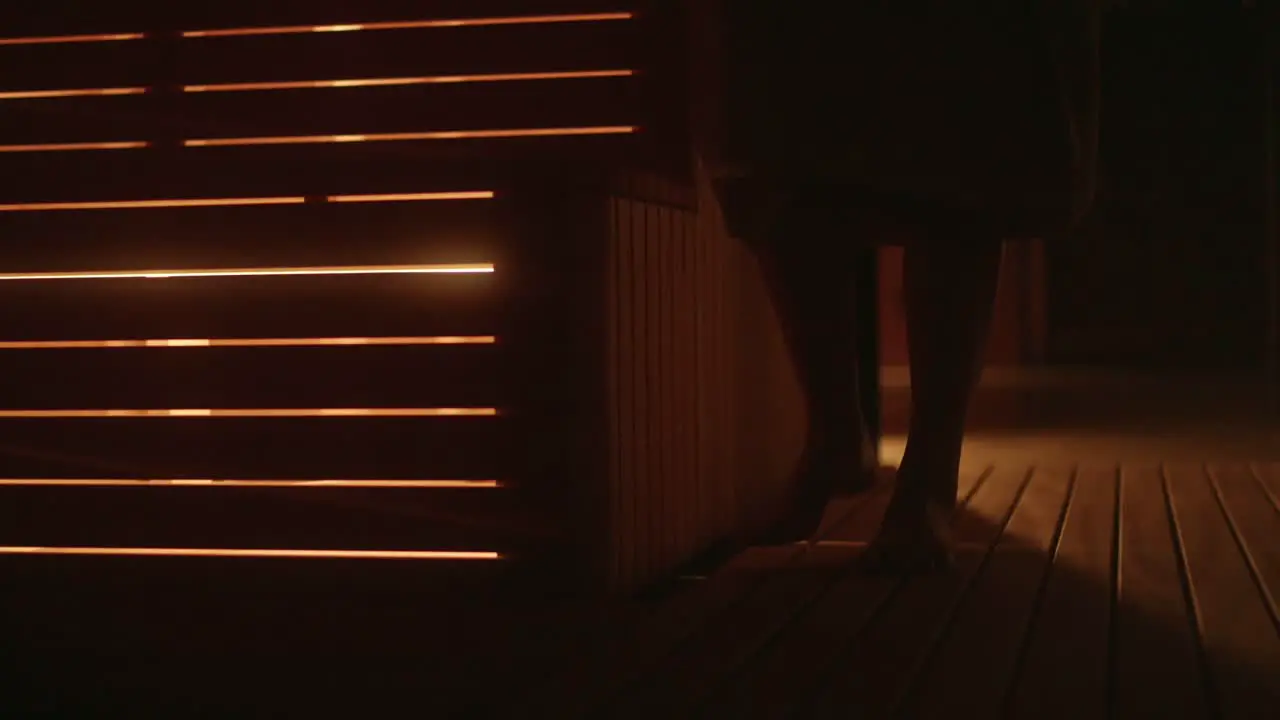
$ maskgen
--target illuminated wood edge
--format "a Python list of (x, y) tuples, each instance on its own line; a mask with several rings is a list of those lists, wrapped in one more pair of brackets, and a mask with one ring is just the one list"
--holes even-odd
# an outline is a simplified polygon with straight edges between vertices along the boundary
[[(635, 14), (630, 12), (559, 14), (473, 18), (334, 24), (273, 26), (183, 31), (179, 34), (184, 38), (209, 38), (260, 35), (399, 30), (516, 25), (622, 21), (634, 19)], [(143, 40), (150, 36), (146, 33), (101, 33), (67, 35), (0, 38), (0, 46), (96, 43)]]
[[(374, 142), (441, 141), (454, 140), (571, 137), (634, 134), (640, 129), (633, 125), (599, 126), (453, 131), (432, 131), (392, 133), (264, 136), (256, 137), (202, 138), (182, 140), (182, 145), (188, 148), (323, 144)], [(0, 153), (132, 150), (149, 148), (151, 144), (146, 141), (111, 141), (105, 142), (41, 143), (0, 145)]]
[(362, 78), (317, 80), (197, 84), (183, 85), (182, 91), (188, 93), (264, 91), (274, 90), (329, 89), (387, 87), (438, 84), (492, 83), (528, 81), (614, 78), (635, 76), (635, 71), (631, 69), (607, 69), (601, 70), (436, 75), (374, 78)]
[(398, 133), (315, 135), (303, 136), (273, 136), (226, 138), (208, 138), (184, 140), (183, 145), (189, 147), (213, 147), (377, 142), (455, 140), (464, 139), (491, 139), (565, 137), (635, 134), (639, 127), (632, 125), (619, 126), (593, 126), (556, 128), (410, 132)]
[(183, 269), (161, 269), (104, 271), (0, 273), (0, 281), (87, 280), (131, 279), (168, 279), (266, 276), (335, 276), (360, 275), (462, 274), (488, 274), (496, 272), (492, 263), (458, 264), (391, 265), (381, 266), (285, 267), (253, 268)]
[(50, 152), (99, 151), (147, 149), (151, 144), (146, 141), (109, 141), (105, 142), (42, 143), (0, 145), (0, 153)]
[(477, 407), (433, 407), (429, 408), (191, 408), (165, 409), (24, 409), (0, 410), (0, 419), (139, 418), (356, 418), (371, 417), (394, 418), (429, 417), (491, 417), (499, 415), (497, 408)]
[[(260, 35), (302, 35), (313, 32), (342, 32), (387, 31), (391, 29), (419, 29), (469, 27), (514, 26), (521, 24), (542, 24), (608, 22), (635, 19), (635, 13), (577, 13), (552, 15), (515, 15), (511, 17), (420, 20), (394, 20), (390, 22), (313, 24), (306, 26), (279, 26), (213, 29), (192, 29), (179, 34), (183, 37), (230, 37)], [(58, 35), (23, 37), (0, 37), (0, 45), (67, 45), (82, 42), (115, 42), (144, 39), (149, 36), (144, 32), (115, 32), (92, 35)]]
[(374, 337), (284, 338), (221, 338), (201, 339), (197, 338), (41, 341), (0, 341), (0, 350), (94, 349), (157, 348), (201, 348), (224, 347), (232, 348), (291, 347), (429, 346), (442, 345), (491, 345), (497, 343), (497, 337), (490, 335), (473, 336)]
[(498, 551), (476, 550), (469, 551), (455, 550), (355, 550), (196, 548), (88, 547), (26, 546), (0, 546), (0, 555), (63, 555), (86, 556), (194, 557), (277, 558), (438, 560), (496, 561), (505, 559), (504, 555)]
[[(407, 86), (429, 84), (453, 84), (612, 78), (629, 77), (636, 75), (633, 69), (604, 69), (600, 70), (466, 74), (319, 80), (196, 84), (184, 85), (180, 89), (186, 93), (235, 92), (281, 90), (361, 88)], [(53, 89), (0, 91), (0, 100), (22, 100), (109, 96), (143, 95), (149, 92), (148, 86), (128, 87)]]
[(0, 91), (0, 100), (19, 100), (107, 96), (122, 96), (147, 94), (148, 88), (139, 86), (133, 87), (63, 89)]
[(504, 485), (496, 480), (389, 480), (383, 479), (273, 480), (219, 479), (139, 479), (117, 478), (0, 478), (0, 487), (189, 487), (212, 488), (344, 488), (393, 489), (397, 488), (416, 489), (499, 489)]
[(434, 29), (468, 27), (622, 21), (634, 19), (635, 14), (631, 12), (606, 12), (600, 13), (553, 14), (478, 18), (445, 19), (314, 25), (290, 25), (184, 31), (180, 35), (185, 38), (204, 38), (265, 35), (401, 30), (406, 29)]
[(326, 202), (337, 203), (409, 202), (438, 201), (486, 200), (495, 198), (495, 193), (491, 191), (463, 191), (459, 192), (407, 193), (365, 194), (341, 195), (330, 195), (326, 197)]
[[(48, 202), (0, 204), (0, 212), (27, 212), (87, 210), (186, 208), (300, 205), (308, 203), (310, 199), (306, 196), (274, 196), (270, 197), (206, 198), (106, 201)], [(493, 190), (476, 191), (421, 192), (417, 193), (362, 194), (327, 195), (315, 200), (330, 203), (376, 202), (417, 202), (491, 200), (497, 196)]]
[(114, 42), (140, 40), (146, 37), (146, 33), (104, 33), (102, 34), (90, 34), (47, 36), (16, 37), (0, 38), (0, 46), (42, 45), (51, 44), (64, 44)]

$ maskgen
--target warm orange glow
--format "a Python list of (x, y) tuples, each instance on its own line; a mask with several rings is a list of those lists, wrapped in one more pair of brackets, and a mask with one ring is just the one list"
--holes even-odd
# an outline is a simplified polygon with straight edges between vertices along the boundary
[(60, 210), (136, 209), (191, 207), (220, 207), (303, 204), (307, 201), (303, 196), (285, 197), (229, 198), (116, 201), (61, 202), (0, 204), (0, 212), (26, 212)]
[(116, 88), (62, 89), (22, 91), (0, 91), (0, 99), (8, 100), (15, 99), (36, 99), (99, 96), (118, 96), (146, 94), (147, 88), (143, 87), (122, 87)]
[[(304, 196), (284, 196), (278, 197), (185, 199), (118, 201), (57, 202), (0, 204), (0, 212), (22, 212), (86, 210), (135, 209), (198, 207), (219, 207), (305, 204), (308, 199)], [(328, 202), (435, 201), (492, 199), (497, 195), (492, 191), (457, 191), (451, 192), (403, 193), (396, 194), (334, 195), (323, 199)]]
[(496, 489), (502, 486), (497, 480), (383, 480), (379, 479), (359, 480), (241, 480), (207, 479), (140, 479), (82, 478), (60, 479), (38, 478), (15, 478), (11, 479), (0, 479), (0, 487), (152, 487), (156, 486), (205, 487), (306, 488), (377, 488), (381, 489), (404, 488), (435, 489)]
[(454, 560), (502, 560), (504, 556), (494, 551), (449, 551), (433, 550), (413, 551), (391, 550), (321, 550), (299, 549), (239, 549), (215, 548), (60, 547), (0, 546), (0, 554), (17, 555), (74, 555), (119, 556), (277, 558), (358, 559)]
[(108, 279), (162, 279), (204, 277), (278, 276), (366, 275), (391, 274), (473, 274), (494, 272), (494, 265), (485, 263), (470, 264), (438, 264), (416, 265), (365, 266), (249, 268), (156, 270), (103, 271), (37, 273), (12, 273), (0, 274), (0, 281)]
[(190, 85), (183, 86), (183, 92), (229, 92), (274, 90), (379, 87), (431, 84), (501, 82), (542, 80), (583, 79), (619, 77), (628, 77), (635, 74), (632, 69), (613, 70), (507, 73), (351, 79), (306, 81), (261, 82)]
[(125, 142), (91, 142), (69, 143), (28, 144), (20, 145), (0, 145), (0, 152), (48, 152), (71, 151), (106, 150), (142, 149), (149, 146), (149, 142), (139, 141), (129, 141)]
[(146, 35), (142, 33), (118, 33), (116, 34), (96, 34), (57, 36), (35, 37), (0, 38), (0, 46), (79, 43), (126, 41), (143, 39)]
[(458, 131), (440, 131), (404, 133), (357, 134), (332, 135), (257, 137), (185, 140), (183, 144), (189, 147), (207, 147), (306, 144), (394, 141), (415, 141), (434, 140), (585, 136), (627, 134), (637, 132), (636, 126), (597, 126), (589, 127), (522, 129)]
[(72, 341), (0, 341), (0, 350), (90, 349), (109, 348), (194, 348), (217, 347), (304, 347), (327, 346), (403, 346), (496, 344), (496, 336), (425, 336), (421, 337), (364, 337), (304, 338), (189, 339), (88, 340)]
[(228, 417), (240, 418), (305, 417), (489, 417), (498, 415), (496, 408), (314, 408), (292, 409), (104, 409), (0, 410), (0, 418), (163, 418)]
[(388, 194), (340, 195), (327, 196), (326, 201), (337, 203), (397, 202), (427, 201), (469, 200), (492, 199), (496, 196), (493, 191), (463, 191), (459, 192), (398, 193)]
[(510, 25), (616, 21), (633, 19), (634, 14), (629, 12), (572, 14), (435, 20), (316, 25), (284, 26), (191, 31), (182, 32), (182, 36), (188, 38), (283, 34), (301, 34), (317, 32), (342, 32), (491, 26)]

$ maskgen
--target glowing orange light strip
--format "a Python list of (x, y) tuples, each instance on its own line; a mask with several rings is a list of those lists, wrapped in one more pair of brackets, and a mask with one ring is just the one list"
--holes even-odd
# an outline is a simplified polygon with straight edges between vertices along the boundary
[(331, 195), (326, 197), (327, 202), (342, 203), (432, 201), (493, 199), (495, 195), (493, 191), (468, 191), (462, 192), (395, 193), (387, 194), (341, 195)]
[(79, 349), (117, 348), (194, 348), (217, 347), (303, 347), (326, 346), (395, 346), (496, 344), (496, 336), (425, 336), (421, 337), (377, 337), (285, 338), (209, 339), (149, 339), (125, 340), (36, 341), (0, 341), (0, 350)]
[(182, 32), (182, 36), (187, 38), (285, 34), (299, 34), (321, 32), (340, 32), (467, 27), (510, 25), (616, 21), (633, 19), (634, 12), (611, 12), (607, 13), (593, 13), (480, 18), (382, 22), (369, 23), (285, 26), (189, 31)]
[[(184, 199), (121, 201), (105, 201), (22, 203), (0, 204), (0, 212), (28, 212), (70, 210), (138, 209), (200, 207), (264, 206), (305, 204), (308, 199), (304, 196), (284, 196), (280, 197)], [(327, 202), (445, 201), (493, 199), (496, 195), (494, 191), (453, 191), (416, 193), (333, 195), (323, 198)]]
[(118, 547), (48, 547), (26, 546), (0, 546), (0, 554), (17, 555), (141, 556), (170, 557), (212, 557), (279, 558), (353, 559), (457, 560), (481, 560), (494, 561), (503, 559), (503, 554), (493, 551), (447, 551), (337, 550), (283, 549), (160, 548)]
[(212, 147), (237, 146), (339, 143), (362, 142), (514, 138), (529, 137), (555, 137), (629, 134), (637, 131), (637, 126), (596, 126), (589, 127), (491, 130), (459, 131), (438, 131), (403, 133), (357, 134), (302, 136), (277, 136), (186, 140), (183, 144), (189, 147)]
[(0, 46), (80, 43), (126, 41), (144, 39), (145, 33), (118, 33), (116, 34), (93, 34), (58, 36), (32, 37), (0, 38)]
[(77, 410), (0, 410), (0, 418), (173, 418), (222, 417), (247, 418), (272, 417), (489, 417), (498, 415), (496, 408), (325, 408), (303, 409), (256, 409), (109, 409)]
[(134, 209), (192, 207), (270, 206), (279, 205), (304, 204), (307, 199), (302, 196), (285, 197), (182, 199), (115, 201), (63, 202), (0, 204), (0, 211), (11, 212), (61, 210)]
[(126, 141), (122, 142), (93, 142), (32, 144), (16, 145), (0, 145), (0, 152), (48, 152), (71, 151), (141, 149), (149, 147), (149, 143), (144, 141)]
[(183, 86), (183, 91), (188, 93), (209, 92), (234, 92), (272, 90), (380, 87), (438, 84), (505, 82), (540, 80), (585, 79), (634, 76), (635, 71), (628, 69), (609, 70), (503, 73), (378, 78), (365, 78), (330, 80), (262, 82), (204, 84)]
[(381, 489), (400, 488), (449, 489), (497, 489), (502, 485), (495, 480), (244, 480), (200, 479), (142, 479), (84, 478), (60, 479), (35, 478), (0, 479), (0, 486), (9, 487), (151, 487), (155, 486), (308, 488), (377, 488)]
[(62, 89), (21, 91), (6, 91), (0, 92), (0, 99), (8, 100), (17, 99), (39, 99), (96, 96), (120, 96), (145, 94), (148, 89), (144, 87), (122, 87), (116, 88)]
[(241, 268), (219, 269), (101, 271), (40, 273), (14, 273), (0, 274), (0, 281), (87, 279), (158, 279), (204, 277), (349, 275), (388, 274), (469, 274), (494, 272), (494, 265), (486, 263), (470, 264), (448, 264), (369, 266), (310, 267), (286, 268)]

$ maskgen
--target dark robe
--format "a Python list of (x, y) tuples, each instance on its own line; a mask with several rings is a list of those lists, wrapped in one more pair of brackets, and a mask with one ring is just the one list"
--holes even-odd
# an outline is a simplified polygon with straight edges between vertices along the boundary
[(762, 198), (782, 187), (820, 184), (849, 196), (884, 198), (904, 206), (939, 208), (991, 221), (1009, 235), (1044, 235), (1065, 227), (1091, 204), (1096, 170), (1098, 110), (1098, 0), (849, 0), (845, 1), (719, 0), (724, 32), (725, 114), (721, 144), (708, 152), (735, 205), (753, 212), (769, 204)]

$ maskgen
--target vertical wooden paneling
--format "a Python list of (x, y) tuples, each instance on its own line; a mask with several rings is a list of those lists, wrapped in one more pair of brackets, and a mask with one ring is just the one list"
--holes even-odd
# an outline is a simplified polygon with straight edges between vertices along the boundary
[(615, 520), (609, 540), (618, 588), (633, 587), (663, 575), (712, 545), (770, 520), (790, 478), (803, 435), (803, 408), (796, 381), (758, 268), (746, 248), (728, 236), (708, 182), (700, 184), (696, 208), (675, 203), (680, 194), (647, 191), (645, 196), (670, 198), (671, 203), (613, 197), (610, 248), (610, 361), (611, 515)]

